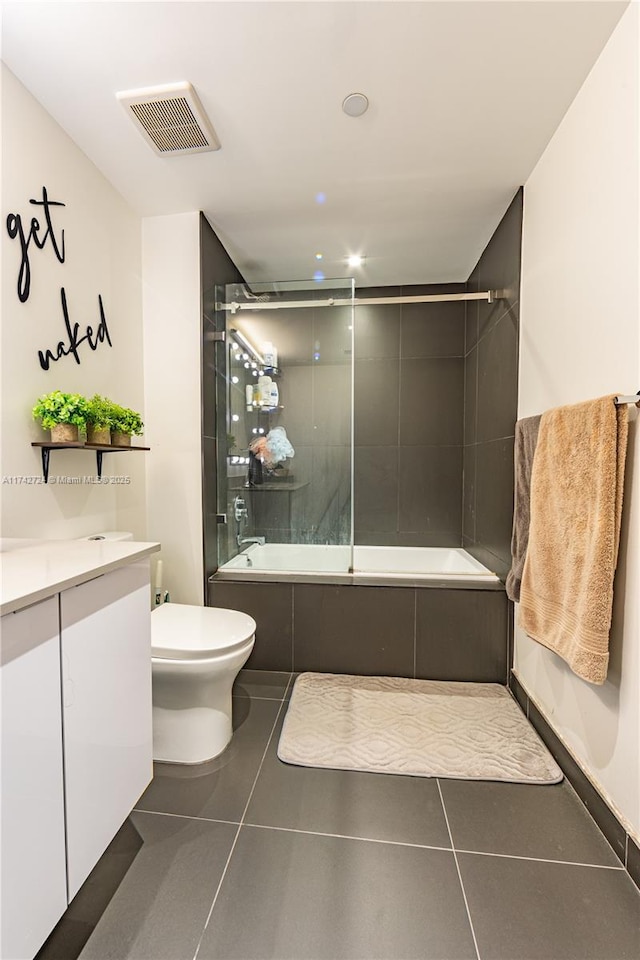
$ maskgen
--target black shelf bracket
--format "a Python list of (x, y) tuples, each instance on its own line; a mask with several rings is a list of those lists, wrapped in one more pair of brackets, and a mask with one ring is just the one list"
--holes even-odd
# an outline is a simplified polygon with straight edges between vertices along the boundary
[(98, 479), (102, 479), (103, 455), (107, 453), (142, 451), (149, 451), (150, 447), (134, 446), (120, 446), (85, 444), (80, 442), (60, 443), (51, 443), (33, 442), (31, 447), (39, 447), (41, 451), (42, 468), (44, 483), (48, 483), (49, 476), (50, 454), (52, 450), (84, 450), (95, 451), (97, 474)]
[(44, 484), (48, 483), (49, 468), (50, 452), (50, 448), (46, 447), (41, 448), (42, 465)]

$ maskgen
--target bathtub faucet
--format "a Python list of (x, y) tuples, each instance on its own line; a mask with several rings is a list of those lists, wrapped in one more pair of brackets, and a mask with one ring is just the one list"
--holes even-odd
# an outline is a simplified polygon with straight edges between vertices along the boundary
[(264, 547), (267, 539), (263, 536), (245, 537), (241, 537), (239, 533), (237, 537), (237, 542), (239, 547), (246, 544), (254, 543)]

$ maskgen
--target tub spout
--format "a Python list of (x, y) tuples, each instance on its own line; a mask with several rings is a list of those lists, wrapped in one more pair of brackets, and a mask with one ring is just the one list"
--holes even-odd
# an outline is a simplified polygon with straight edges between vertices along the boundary
[(237, 540), (238, 546), (242, 546), (248, 544), (254, 543), (264, 547), (267, 539), (263, 536), (245, 537), (240, 537), (238, 534)]

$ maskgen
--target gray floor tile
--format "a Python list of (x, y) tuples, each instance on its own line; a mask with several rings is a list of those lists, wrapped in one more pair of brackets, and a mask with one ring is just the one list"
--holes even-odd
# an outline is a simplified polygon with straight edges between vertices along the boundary
[(637, 960), (640, 952), (640, 897), (629, 877), (621, 870), (560, 864), (469, 854), (457, 854), (481, 960)]
[(282, 700), (288, 687), (291, 674), (288, 672), (242, 669), (239, 674), (233, 688), (233, 695), (262, 699), (271, 699)]
[(455, 849), (459, 849), (580, 863), (620, 866), (617, 857), (567, 782), (554, 785), (535, 785), (440, 780), (442, 792)]
[(243, 826), (200, 950), (198, 960), (257, 960), (261, 958), (276, 960), (370, 960), (476, 958), (453, 855), (447, 852)]
[(212, 903), (237, 830), (234, 825), (202, 822), (180, 818), (135, 813), (130, 817), (144, 844), (81, 954), (82, 960), (187, 960), (192, 960)]
[[(300, 673), (298, 672), (293, 672), (287, 689), (284, 696), (284, 701), (289, 702), (292, 695), (295, 682)], [(281, 715), (284, 716), (284, 713)]]
[(317, 832), (350, 837), (359, 837), (450, 848), (450, 841), (435, 779), (301, 767), (284, 763), (277, 758), (277, 747), (284, 717), (280, 716), (245, 818), (247, 823)]
[(234, 697), (234, 736), (226, 750), (217, 758), (205, 764), (193, 765), (179, 765), (160, 763), (154, 764), (154, 779), (137, 804), (137, 809), (143, 810), (217, 819), (240, 821), (281, 703), (269, 700), (252, 700), (247, 697)]
[(127, 819), (82, 886), (58, 924), (37, 955), (36, 960), (76, 960), (97, 925), (142, 847), (143, 840), (130, 819)]

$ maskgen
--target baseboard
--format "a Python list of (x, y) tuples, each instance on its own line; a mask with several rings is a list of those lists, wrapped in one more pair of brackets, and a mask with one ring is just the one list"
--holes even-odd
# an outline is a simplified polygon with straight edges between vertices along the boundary
[(587, 776), (530, 697), (512, 669), (509, 681), (509, 688), (520, 706), (553, 756), (589, 813), (610, 844), (636, 886), (640, 889), (640, 848), (635, 840), (630, 835), (608, 802)]

